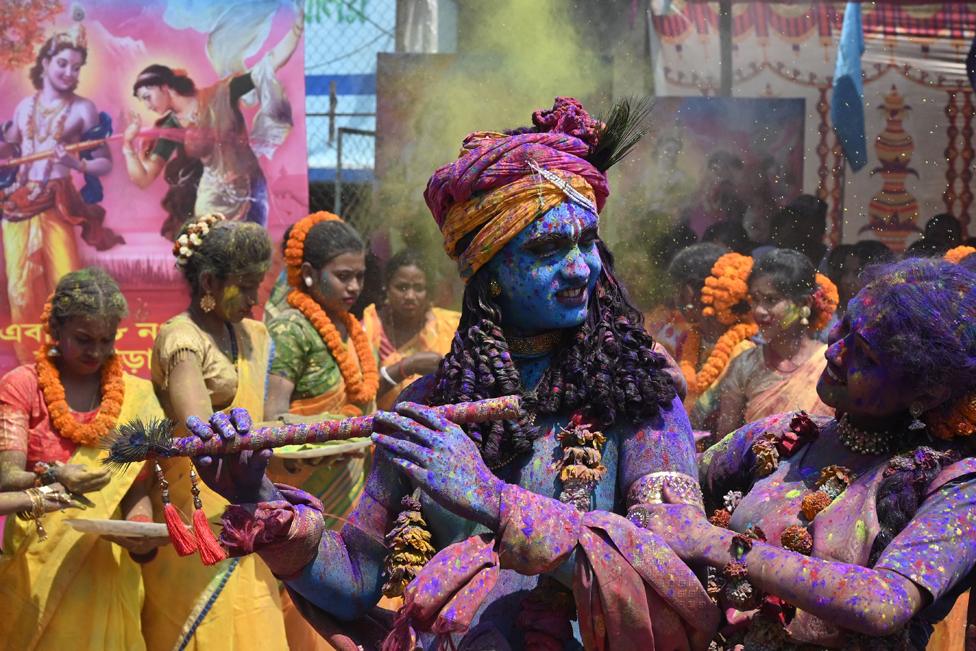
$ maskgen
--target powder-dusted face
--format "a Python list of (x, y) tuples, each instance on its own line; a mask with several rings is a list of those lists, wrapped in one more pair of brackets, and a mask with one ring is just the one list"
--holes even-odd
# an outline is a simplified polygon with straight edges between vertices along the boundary
[(521, 335), (537, 334), (545, 331), (579, 326), (586, 318), (589, 301), (602, 270), (602, 264), (597, 247), (599, 218), (596, 214), (575, 204), (567, 202), (553, 208), (532, 223), (507, 244), (486, 266), (485, 271), (501, 285), (502, 293), (496, 299), (502, 311), (502, 324), (505, 329)]
[(751, 280), (749, 288), (749, 294), (753, 316), (763, 338), (767, 341), (771, 341), (800, 326), (802, 306), (797, 304), (775, 287), (772, 276), (766, 275), (761, 275)]
[(258, 302), (258, 291), (264, 276), (264, 272), (250, 274), (236, 275), (231, 277), (221, 285), (216, 295), (217, 303), (217, 314), (225, 321), (231, 323), (237, 323), (246, 318), (250, 318), (253, 308)]
[(910, 389), (890, 364), (886, 364), (882, 354), (873, 339), (869, 313), (861, 297), (851, 300), (846, 317), (834, 327), (829, 336), (829, 347), (826, 353), (827, 365), (817, 385), (818, 394), (826, 404), (851, 415), (872, 418), (883, 418), (899, 414), (907, 410), (917, 392)]

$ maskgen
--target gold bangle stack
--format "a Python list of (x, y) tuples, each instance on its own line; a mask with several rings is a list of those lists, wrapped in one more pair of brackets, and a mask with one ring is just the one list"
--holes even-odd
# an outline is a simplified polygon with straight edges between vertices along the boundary
[(37, 534), (40, 541), (47, 541), (47, 534), (43, 525), (44, 505), (44, 496), (42, 492), (39, 488), (30, 488), (25, 491), (31, 502), (31, 511), (18, 512), (18, 517), (24, 520), (31, 520), (34, 522)]

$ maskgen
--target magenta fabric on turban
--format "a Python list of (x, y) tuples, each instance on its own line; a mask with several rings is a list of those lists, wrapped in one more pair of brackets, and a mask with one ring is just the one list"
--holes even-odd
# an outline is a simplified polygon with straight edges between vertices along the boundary
[(530, 133), (508, 136), (492, 133), (478, 132), (468, 135), (463, 144), (463, 153), (456, 161), (438, 169), (429, 181), (424, 197), (438, 226), (442, 227), (448, 211), (453, 205), (467, 201), (477, 195), (508, 184), (535, 173), (528, 164), (529, 159), (546, 170), (560, 170), (582, 176), (594, 190), (598, 210), (602, 210), (610, 191), (606, 176), (583, 158), (590, 151), (590, 145), (575, 137), (562, 133)]

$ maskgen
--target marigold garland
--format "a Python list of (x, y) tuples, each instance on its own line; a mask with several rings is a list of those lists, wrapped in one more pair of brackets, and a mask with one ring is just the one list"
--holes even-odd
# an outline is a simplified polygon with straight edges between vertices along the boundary
[(742, 341), (757, 334), (759, 328), (749, 321), (748, 312), (736, 313), (733, 309), (746, 301), (748, 294), (748, 280), (753, 264), (753, 258), (736, 253), (729, 253), (720, 257), (715, 263), (701, 290), (701, 301), (705, 306), (702, 312), (704, 316), (716, 318), (722, 324), (731, 326), (718, 340), (700, 369), (696, 371), (701, 343), (700, 334), (694, 330), (690, 331), (682, 347), (679, 366), (686, 380), (690, 395), (699, 395), (705, 392), (720, 376), (730, 361), (733, 351)]
[(357, 319), (350, 313), (345, 313), (345, 325), (359, 360), (361, 372), (358, 372), (342, 341), (340, 334), (321, 306), (309, 294), (293, 289), (287, 298), (289, 304), (300, 311), (315, 328), (335, 360), (345, 383), (347, 397), (353, 402), (359, 404), (369, 403), (375, 398), (379, 383), (378, 371), (365, 330)]
[(816, 278), (817, 288), (812, 295), (812, 310), (814, 317), (811, 323), (811, 329), (816, 332), (821, 330), (828, 325), (839, 304), (839, 293), (835, 284), (825, 275), (817, 273)]
[(961, 263), (963, 259), (976, 252), (976, 248), (964, 245), (955, 247), (946, 252), (944, 256), (944, 260), (955, 264)]
[(700, 336), (695, 330), (690, 331), (682, 347), (680, 364), (680, 368), (687, 382), (689, 394), (698, 395), (703, 393), (718, 379), (729, 363), (733, 352), (740, 343), (758, 333), (758, 327), (752, 323), (740, 323), (731, 327), (719, 338), (702, 367), (696, 372), (695, 368), (701, 343)]
[(732, 252), (721, 256), (712, 267), (710, 276), (705, 280), (705, 284), (701, 291), (701, 301), (704, 306), (702, 314), (709, 317), (714, 317), (723, 325), (732, 325), (742, 320), (742, 315), (735, 312), (734, 308), (745, 301), (748, 295), (748, 281), (754, 263), (751, 257)]
[[(122, 360), (116, 355), (112, 355), (103, 366), (101, 374), (100, 405), (95, 417), (88, 423), (78, 423), (67, 404), (65, 391), (60, 379), (60, 374), (49, 354), (51, 347), (46, 341), (35, 353), (38, 381), (50, 416), (53, 428), (59, 435), (81, 446), (92, 447), (116, 427), (124, 398), (124, 378)], [(50, 298), (44, 308), (41, 318), (46, 339), (50, 339), (50, 330), (49, 323), (52, 307)]]
[(289, 284), (294, 288), (287, 297), (288, 303), (302, 313), (314, 326), (335, 360), (345, 383), (347, 396), (353, 402), (359, 404), (369, 403), (375, 398), (379, 385), (379, 374), (365, 330), (356, 318), (350, 313), (345, 313), (345, 325), (359, 360), (360, 373), (356, 368), (343, 344), (338, 331), (321, 306), (301, 289), (301, 266), (304, 260), (304, 243), (310, 231), (316, 224), (326, 221), (342, 221), (338, 215), (324, 211), (319, 211), (299, 220), (292, 228), (285, 247), (285, 259)]

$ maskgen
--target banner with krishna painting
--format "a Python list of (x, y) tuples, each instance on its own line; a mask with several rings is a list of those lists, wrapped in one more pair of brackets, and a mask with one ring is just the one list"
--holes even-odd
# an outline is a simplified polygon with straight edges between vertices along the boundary
[(0, 201), (2, 248), (0, 307), (0, 373), (29, 359), (41, 340), (40, 311), (59, 278), (68, 272), (91, 264), (103, 267), (118, 281), (129, 302), (130, 315), (120, 328), (117, 348), (129, 371), (148, 377), (149, 349), (160, 323), (188, 306), (188, 290), (173, 261), (173, 242), (186, 219), (214, 212), (264, 225), (277, 243), (287, 225), (307, 213), (307, 161), (304, 113), (303, 12), (293, 0), (214, 1), (172, 0), (94, 0), (72, 4), (55, 0), (16, 0), (0, 5), (0, 51), (5, 52), (0, 64)]

